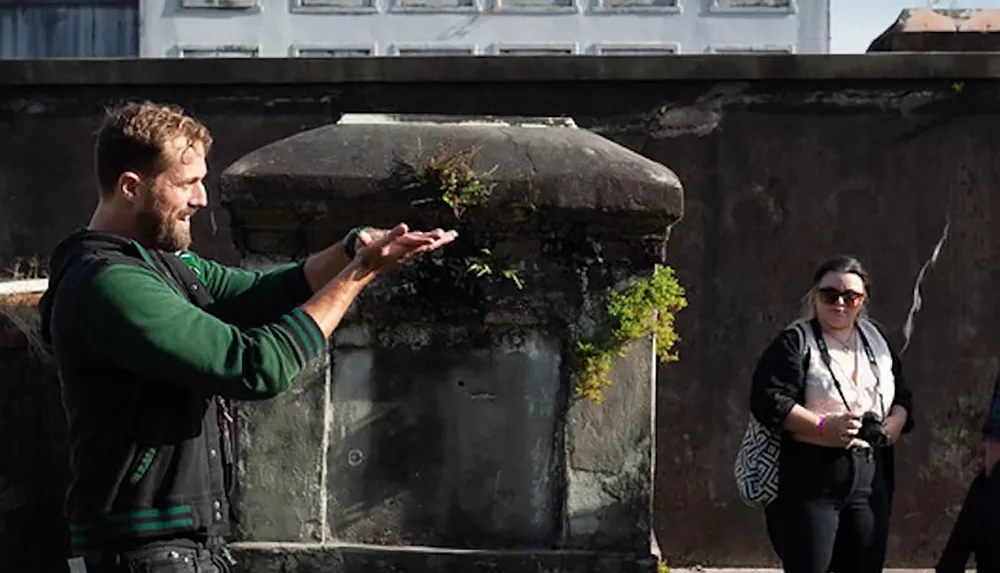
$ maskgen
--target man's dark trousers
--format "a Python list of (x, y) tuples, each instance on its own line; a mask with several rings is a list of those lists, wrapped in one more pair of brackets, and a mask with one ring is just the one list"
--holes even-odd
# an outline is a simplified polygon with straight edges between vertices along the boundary
[(988, 478), (983, 471), (973, 480), (964, 503), (935, 569), (936, 573), (964, 573), (970, 554), (975, 556), (977, 573), (1000, 573), (1000, 464), (996, 465)]

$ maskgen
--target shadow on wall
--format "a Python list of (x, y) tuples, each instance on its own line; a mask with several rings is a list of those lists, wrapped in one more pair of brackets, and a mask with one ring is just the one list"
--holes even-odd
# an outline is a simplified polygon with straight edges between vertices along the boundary
[(61, 407), (59, 383), (49, 356), (42, 352), (34, 339), (38, 320), (37, 295), (14, 295), (0, 298), (0, 445), (0, 541), (0, 571), (34, 571), (47, 573), (65, 571), (69, 548), (64, 509), (64, 496), (68, 480), (68, 460), (66, 426)]

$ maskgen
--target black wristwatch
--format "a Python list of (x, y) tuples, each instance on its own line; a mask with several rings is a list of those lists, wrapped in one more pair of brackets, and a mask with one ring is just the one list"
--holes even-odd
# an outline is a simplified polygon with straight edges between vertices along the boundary
[(356, 227), (349, 230), (342, 240), (342, 245), (345, 253), (349, 259), (353, 259), (356, 253), (356, 242), (358, 235), (362, 229), (362, 227)]

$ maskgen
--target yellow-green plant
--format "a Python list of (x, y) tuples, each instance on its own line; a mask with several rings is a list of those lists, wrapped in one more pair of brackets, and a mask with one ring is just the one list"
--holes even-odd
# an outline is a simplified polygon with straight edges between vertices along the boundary
[(652, 276), (640, 280), (624, 290), (611, 290), (603, 323), (596, 333), (577, 340), (574, 348), (577, 380), (576, 393), (597, 403), (603, 402), (603, 392), (610, 384), (608, 377), (614, 357), (623, 355), (627, 344), (650, 334), (655, 334), (656, 354), (660, 361), (669, 362), (678, 360), (677, 354), (672, 351), (679, 337), (675, 329), (675, 314), (687, 306), (684, 288), (679, 284), (672, 267), (656, 264)]

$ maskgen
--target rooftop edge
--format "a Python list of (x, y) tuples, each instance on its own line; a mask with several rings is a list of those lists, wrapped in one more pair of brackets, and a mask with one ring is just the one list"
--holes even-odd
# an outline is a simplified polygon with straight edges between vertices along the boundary
[(953, 52), (790, 55), (780, 54), (643, 56), (431, 57), (404, 57), (340, 58), (100, 59), (0, 60), (0, 86), (80, 85), (260, 85), (331, 84), (365, 82), (402, 83), (427, 82), (540, 82), (780, 80), (967, 80), (1000, 78), (1000, 52)]

